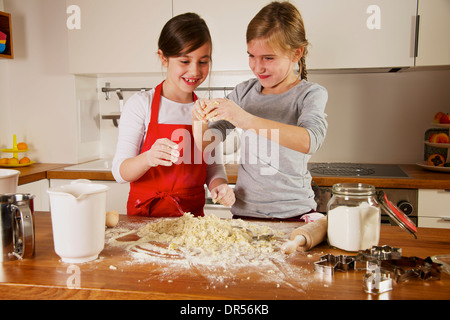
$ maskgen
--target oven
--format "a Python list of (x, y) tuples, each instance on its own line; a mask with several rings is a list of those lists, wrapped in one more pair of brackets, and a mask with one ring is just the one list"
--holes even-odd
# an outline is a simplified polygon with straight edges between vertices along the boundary
[[(355, 177), (361, 178), (361, 183), (364, 183), (364, 177), (371, 178), (384, 178), (407, 179), (411, 177), (402, 170), (400, 166), (388, 164), (366, 164), (344, 163), (309, 163), (308, 168), (312, 176)], [(418, 225), (418, 189), (376, 188), (377, 192), (382, 191), (386, 193), (388, 199), (394, 204), (416, 225)], [(331, 198), (332, 194), (331, 190), (333, 186), (319, 186), (313, 182), (313, 188), (315, 195), (315, 200), (317, 204), (317, 211), (323, 213), (327, 213), (327, 203)], [(381, 210), (381, 222), (385, 224), (397, 225), (388, 215), (384, 210)]]

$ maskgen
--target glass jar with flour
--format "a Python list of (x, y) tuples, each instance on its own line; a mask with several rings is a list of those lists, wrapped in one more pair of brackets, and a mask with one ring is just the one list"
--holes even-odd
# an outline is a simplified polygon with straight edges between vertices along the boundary
[(332, 189), (333, 196), (328, 203), (327, 210), (328, 227), (327, 232), (328, 242), (330, 246), (347, 251), (355, 252), (356, 251), (369, 249), (378, 244), (380, 236), (381, 213), (379, 205), (376, 199), (376, 192), (375, 187), (367, 184), (355, 183), (343, 183), (341, 184), (335, 184)]

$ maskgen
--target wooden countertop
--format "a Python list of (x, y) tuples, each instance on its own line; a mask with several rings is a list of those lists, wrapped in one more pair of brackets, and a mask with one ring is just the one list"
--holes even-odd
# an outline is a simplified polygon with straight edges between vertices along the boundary
[[(313, 181), (320, 186), (331, 186), (337, 183), (366, 183), (381, 188), (398, 188), (421, 189), (450, 189), (450, 173), (443, 173), (426, 170), (414, 164), (400, 164), (401, 168), (412, 178), (394, 178), (390, 179), (386, 178), (348, 177), (343, 177), (329, 176), (323, 177), (313, 176)], [(238, 165), (225, 165), (230, 183), (235, 183), (237, 179)]]
[(331, 186), (336, 183), (355, 182), (362, 182), (381, 188), (392, 188), (427, 189), (450, 189), (450, 173), (443, 173), (426, 170), (414, 164), (401, 164), (400, 167), (412, 178), (371, 178), (363, 177), (365, 178), (341, 177), (313, 177), (313, 180), (320, 186)]
[[(229, 266), (225, 269), (192, 264), (184, 269), (175, 265), (162, 265), (157, 262), (145, 262), (134, 263), (131, 256), (123, 248), (111, 246), (107, 244), (97, 260), (76, 265), (63, 263), (54, 252), (50, 214), (46, 212), (36, 212), (35, 217), (36, 243), (36, 253), (32, 259), (18, 260), (3, 262), (0, 268), (0, 299), (171, 299), (256, 299), (260, 300), (325, 299), (350, 300), (359, 299), (450, 299), (450, 275), (442, 272), (440, 280), (430, 280), (414, 279), (399, 283), (393, 282), (393, 290), (379, 295), (365, 293), (362, 287), (364, 271), (337, 272), (331, 277), (326, 277), (314, 271), (314, 263), (323, 255), (329, 253), (337, 256), (346, 253), (329, 247), (325, 242), (306, 253), (297, 252), (282, 263), (278, 262), (269, 267), (253, 266), (242, 268)], [(388, 245), (401, 248), (404, 257), (416, 256), (420, 258), (450, 253), (450, 230), (419, 228), (416, 239), (398, 227), (382, 225), (380, 245)], [(118, 227), (131, 226), (136, 228), (148, 222), (148, 218), (121, 216)], [(290, 230), (301, 224), (283, 221), (288, 224)], [(79, 284), (74, 281), (74, 270), (79, 272)], [(280, 222), (273, 222), (274, 229), (280, 226)]]
[(9, 168), (20, 171), (19, 179), (18, 184), (20, 185), (48, 178), (47, 174), (50, 170), (54, 170), (58, 169), (62, 170), (65, 167), (69, 165), (65, 164), (41, 163), (35, 163), (31, 165), (23, 167), (13, 168)]
[[(426, 170), (414, 164), (401, 164), (402, 169), (409, 174), (412, 178), (399, 178), (393, 179), (377, 178), (337, 177), (330, 176), (326, 177), (313, 177), (313, 181), (320, 186), (331, 186), (336, 183), (351, 182), (363, 182), (381, 188), (399, 188), (422, 189), (450, 189), (450, 173), (443, 173)], [(114, 181), (114, 177), (110, 171), (67, 171), (63, 168), (70, 165), (66, 164), (34, 164), (30, 166), (17, 169), (22, 172), (19, 178), (19, 184), (22, 184), (46, 178), (51, 179), (86, 179), (95, 180)], [(229, 183), (235, 183), (237, 179), (238, 165), (229, 165), (224, 165), (229, 178)]]

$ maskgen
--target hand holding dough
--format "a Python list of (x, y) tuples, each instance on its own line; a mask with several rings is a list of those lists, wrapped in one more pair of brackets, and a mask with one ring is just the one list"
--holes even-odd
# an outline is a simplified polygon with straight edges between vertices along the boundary
[(211, 196), (213, 203), (219, 202), (221, 204), (225, 206), (230, 207), (234, 204), (235, 200), (235, 197), (233, 189), (227, 184), (221, 184), (211, 190)]

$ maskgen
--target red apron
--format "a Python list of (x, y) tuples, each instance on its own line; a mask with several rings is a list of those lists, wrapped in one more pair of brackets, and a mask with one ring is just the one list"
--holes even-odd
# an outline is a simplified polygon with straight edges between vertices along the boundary
[[(151, 107), (151, 116), (144, 144), (141, 153), (149, 150), (156, 140), (162, 138), (167, 138), (179, 144), (180, 157), (178, 161), (170, 166), (158, 166), (150, 168), (141, 178), (134, 182), (130, 183), (130, 191), (127, 206), (127, 215), (166, 217), (182, 216), (185, 212), (189, 212), (195, 216), (204, 216), (203, 208), (205, 203), (205, 191), (204, 186), (206, 179), (206, 170), (207, 166), (202, 157), (202, 152), (195, 147), (191, 125), (165, 124), (158, 124), (158, 118), (161, 95), (162, 83), (156, 87)], [(193, 94), (194, 101), (198, 98)]]

